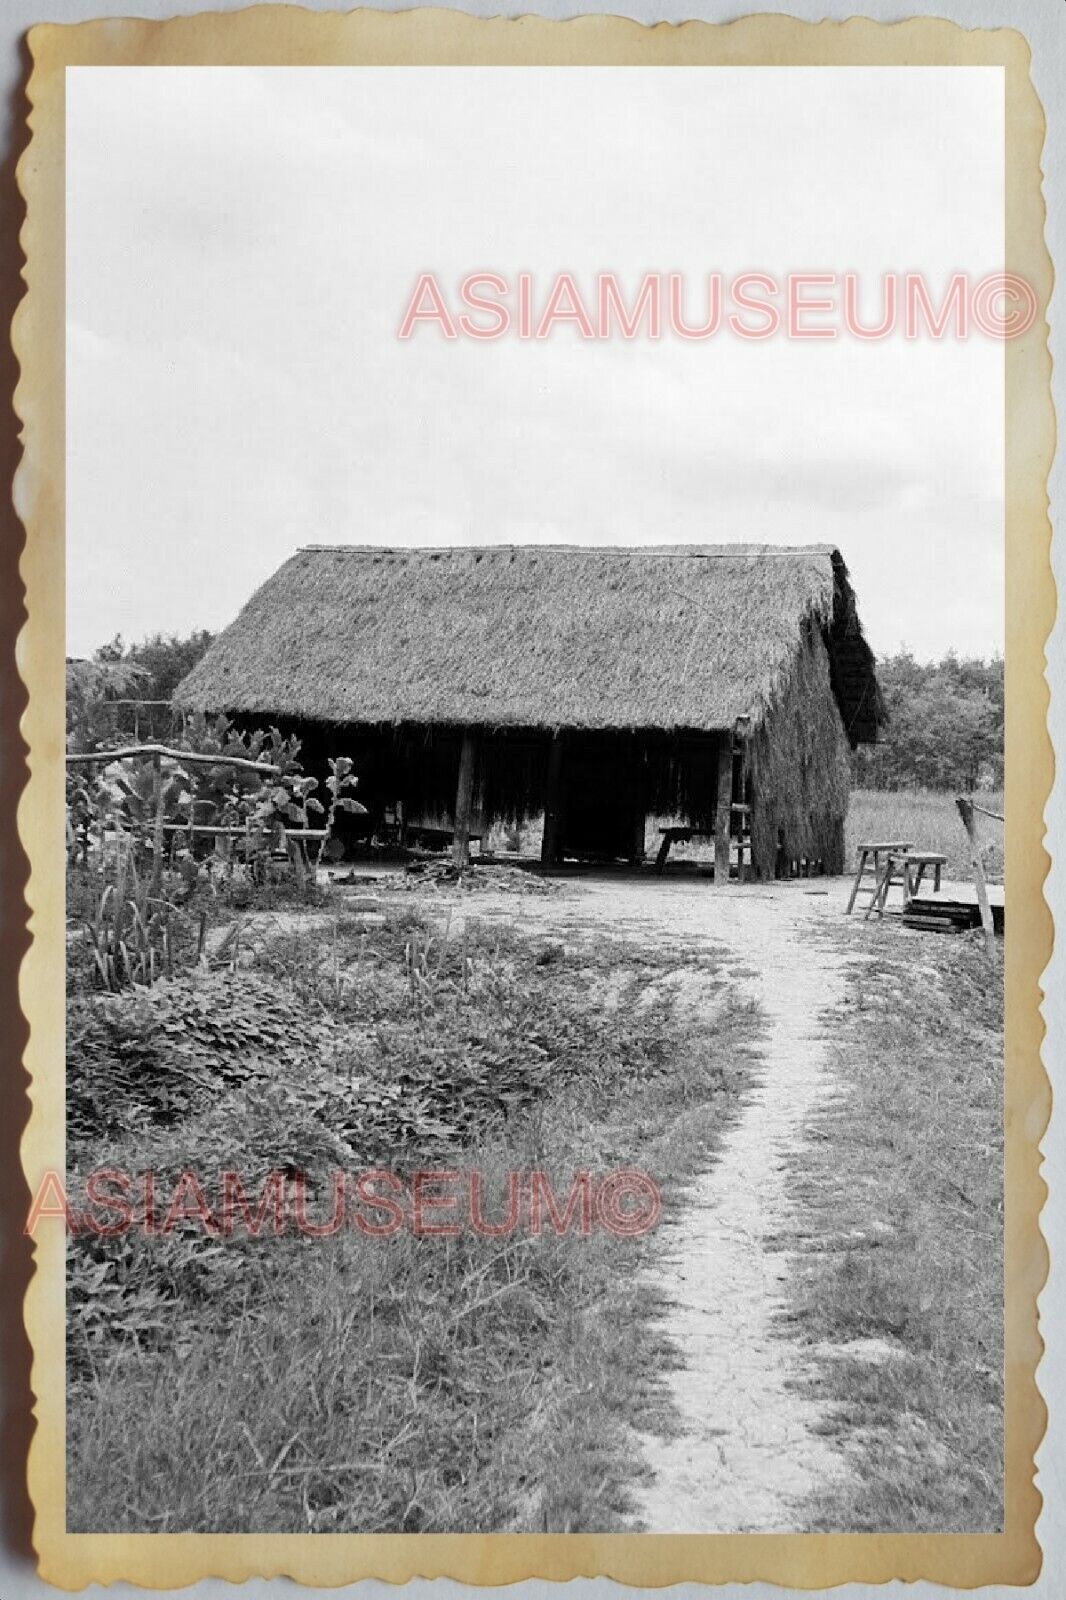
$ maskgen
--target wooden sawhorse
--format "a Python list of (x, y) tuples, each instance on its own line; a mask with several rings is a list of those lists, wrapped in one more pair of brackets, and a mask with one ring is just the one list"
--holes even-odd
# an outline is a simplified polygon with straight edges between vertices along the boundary
[(857, 868), (845, 914), (851, 914), (865, 879), (873, 879), (873, 887), (869, 890), (871, 897), (867, 910), (867, 916), (879, 894), (883, 868), (882, 863), (885, 855), (896, 855), (911, 850), (911, 841), (896, 840), (860, 843), (857, 848)]

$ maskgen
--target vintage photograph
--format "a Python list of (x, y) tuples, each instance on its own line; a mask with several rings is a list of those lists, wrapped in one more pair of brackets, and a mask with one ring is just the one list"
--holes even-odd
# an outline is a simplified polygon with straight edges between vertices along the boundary
[(1036, 317), (1035, 291), (1005, 260), (1004, 76), (994, 67), (71, 67), (66, 74), (66, 1527), (70, 1533), (999, 1533), (1004, 1527), (1005, 349)]

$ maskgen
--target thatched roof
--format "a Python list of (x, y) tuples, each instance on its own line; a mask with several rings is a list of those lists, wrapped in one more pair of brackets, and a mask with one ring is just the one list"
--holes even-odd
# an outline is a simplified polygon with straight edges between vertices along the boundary
[(740, 715), (758, 722), (793, 659), (805, 626), (821, 627), (829, 646), (834, 689), (851, 742), (873, 739), (882, 713), (871, 651), (864, 640), (844, 562), (832, 546), (783, 547), (735, 545), (613, 548), (549, 546), (407, 549), (313, 546), (298, 551), (256, 593), (174, 693), (178, 704), (198, 709), (343, 723), (706, 730), (729, 729)]

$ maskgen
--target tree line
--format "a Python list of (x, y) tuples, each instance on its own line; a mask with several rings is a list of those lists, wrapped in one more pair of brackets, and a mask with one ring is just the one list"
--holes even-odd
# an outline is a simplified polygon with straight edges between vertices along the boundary
[(895, 790), (919, 787), (967, 792), (981, 788), (1002, 789), (1004, 760), (1004, 659), (963, 658), (950, 651), (937, 662), (920, 662), (905, 650), (877, 662), (877, 673), (889, 717), (876, 746), (860, 746), (853, 755), (853, 780), (857, 786)]
[(216, 635), (206, 630), (196, 630), (185, 636), (157, 632), (136, 644), (127, 644), (120, 633), (94, 652), (93, 662), (105, 668), (115, 668), (115, 681), (125, 685), (124, 691), (144, 701), (168, 701), (178, 684), (205, 654)]

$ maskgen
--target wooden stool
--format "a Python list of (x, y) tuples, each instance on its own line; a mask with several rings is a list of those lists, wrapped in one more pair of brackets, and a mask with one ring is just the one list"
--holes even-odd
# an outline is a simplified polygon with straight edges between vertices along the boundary
[(906, 898), (913, 898), (917, 893), (927, 868), (932, 870), (934, 877), (934, 892), (940, 892), (942, 870), (947, 861), (946, 855), (930, 852), (916, 852), (912, 850), (907, 853), (907, 875)]
[(857, 868), (849, 900), (846, 909), (846, 914), (850, 914), (865, 879), (872, 878), (871, 900), (867, 912), (867, 916), (877, 896), (882, 872), (881, 860), (885, 854), (904, 852), (910, 850), (910, 841), (896, 841), (860, 843), (857, 848)]

